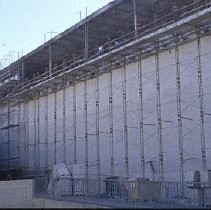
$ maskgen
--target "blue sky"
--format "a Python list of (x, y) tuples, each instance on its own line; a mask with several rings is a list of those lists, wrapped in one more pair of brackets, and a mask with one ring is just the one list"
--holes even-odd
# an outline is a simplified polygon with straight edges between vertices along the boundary
[[(0, 68), (18, 57), (18, 51), (19, 53), (19, 57), (22, 53), (26, 54), (40, 45), (44, 43), (44, 35), (45, 33), (47, 41), (51, 36), (50, 31), (57, 32), (61, 32), (65, 30), (76, 23), (80, 21), (80, 12), (81, 10), (82, 19), (85, 18), (86, 10), (85, 8), (87, 7), (88, 15), (110, 2), (113, 0), (0, 0)], [(57, 34), (55, 33), (52, 35), (54, 36)]]

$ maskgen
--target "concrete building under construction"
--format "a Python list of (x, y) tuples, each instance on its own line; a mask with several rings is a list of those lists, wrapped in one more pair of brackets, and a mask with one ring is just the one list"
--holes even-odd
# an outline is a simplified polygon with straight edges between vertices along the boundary
[(55, 164), (66, 163), (71, 171), (76, 164), (81, 166), (81, 176), (88, 178), (95, 178), (99, 181), (108, 176), (118, 176), (126, 178), (143, 177), (153, 180), (184, 180), (187, 173), (191, 171), (208, 171), (211, 167), (211, 6), (211, 0), (115, 0), (92, 14), (0, 71), (0, 170), (20, 170), (23, 177), (45, 174), (49, 172)]

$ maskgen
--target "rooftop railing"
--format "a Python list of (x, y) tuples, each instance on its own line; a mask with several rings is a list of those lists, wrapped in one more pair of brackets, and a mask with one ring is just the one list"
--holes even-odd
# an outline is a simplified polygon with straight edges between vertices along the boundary
[(186, 183), (182, 186), (181, 182), (169, 182), (138, 180), (129, 180), (118, 177), (108, 178), (100, 182), (100, 190), (99, 192), (97, 181), (94, 179), (88, 179), (64, 177), (57, 178), (49, 177), (36, 177), (34, 180), (34, 195), (38, 197), (47, 197), (53, 199), (62, 199), (70, 201), (74, 200), (83, 201), (92, 201), (94, 205), (98, 202), (117, 205), (122, 204), (138, 205), (140, 207), (145, 207), (150, 205), (152, 207), (181, 207), (186, 208), (207, 207), (211, 207), (211, 199), (210, 195), (211, 191), (211, 187), (200, 187), (202, 183), (194, 184)]
[(16, 93), (20, 93), (26, 89), (30, 89), (30, 88), (51, 78), (57, 77), (59, 74), (71, 69), (73, 69), (94, 59), (97, 59), (104, 55), (104, 54), (109, 53), (116, 49), (136, 40), (159, 29), (169, 25), (170, 24), (176, 22), (181, 19), (187, 17), (203, 10), (207, 8), (211, 7), (211, 0), (199, 0), (194, 3), (178, 9), (175, 9), (170, 13), (159, 18), (154, 17), (154, 21), (148, 24), (138, 28), (137, 31), (133, 31), (127, 34), (121, 36), (111, 41), (104, 44), (101, 51), (97, 48), (96, 48), (73, 59), (65, 62), (54, 67), (53, 67), (51, 71), (46, 71), (42, 74), (30, 80), (25, 81), (18, 85), (16, 87), (11, 94), (15, 95)]

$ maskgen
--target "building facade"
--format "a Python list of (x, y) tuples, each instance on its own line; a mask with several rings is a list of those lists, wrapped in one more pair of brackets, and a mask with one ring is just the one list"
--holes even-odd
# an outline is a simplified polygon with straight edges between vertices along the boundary
[[(72, 170), (74, 164), (81, 164), (84, 168), (84, 177), (102, 179), (111, 175), (127, 178), (144, 177), (153, 180), (184, 180), (187, 173), (195, 170), (206, 171), (211, 169), (211, 85), (211, 38), (210, 34), (211, 12), (210, 1), (178, 1), (173, 4), (170, 0), (160, 4), (161, 13), (155, 14), (150, 17), (141, 10), (143, 6), (151, 8), (146, 1), (115, 1), (90, 16), (72, 28), (59, 35), (0, 72), (2, 90), (0, 113), (1, 169), (7, 169), (18, 168), (22, 169), (24, 175), (34, 175), (47, 173), (55, 164), (64, 163)], [(69, 60), (73, 53), (80, 54), (73, 46), (72, 51), (66, 49), (71, 36), (81, 41), (78, 46), (84, 53), (80, 59), (76, 56)], [(99, 24), (101, 34), (95, 37), (98, 43), (96, 49), (91, 39), (91, 27), (95, 28)], [(122, 24), (118, 29), (118, 37), (116, 32), (118, 23), (111, 26), (108, 22), (113, 21), (116, 15)], [(122, 14), (129, 4), (128, 22), (121, 21)], [(102, 34), (105, 29), (109, 35), (114, 35), (114, 39), (108, 41), (104, 39), (107, 35)], [(102, 45), (104, 49), (103, 53), (99, 55), (98, 47)], [(125, 24), (132, 24), (132, 28), (125, 31)], [(152, 1), (154, 6), (162, 1)], [(164, 11), (168, 12), (166, 16), (162, 17)], [(114, 17), (107, 18), (111, 12)], [(116, 47), (114, 40), (120, 45)], [(104, 30), (102, 25), (107, 23)], [(148, 18), (148, 22), (141, 23)], [(98, 23), (101, 18), (103, 23)]]

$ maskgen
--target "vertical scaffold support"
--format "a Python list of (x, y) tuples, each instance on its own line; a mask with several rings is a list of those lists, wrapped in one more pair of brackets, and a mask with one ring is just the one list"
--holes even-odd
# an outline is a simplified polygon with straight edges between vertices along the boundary
[(64, 82), (63, 87), (63, 162), (66, 163), (66, 82), (64, 79), (63, 84)]
[(54, 94), (54, 164), (58, 163), (57, 162), (57, 91), (55, 87)]
[(161, 107), (160, 90), (160, 75), (159, 70), (160, 72), (159, 65), (159, 55), (158, 46), (155, 47), (157, 48), (156, 51), (157, 51), (155, 55), (156, 73), (156, 90), (157, 112), (157, 119), (158, 133), (159, 151), (159, 172), (160, 180), (162, 181), (164, 180), (164, 176), (163, 159), (163, 151), (162, 134), (162, 128), (161, 111)]
[(77, 148), (77, 143), (76, 128), (76, 84), (74, 84), (73, 87), (73, 129), (74, 145), (74, 164), (78, 163), (77, 162), (77, 156), (76, 152)]
[(179, 47), (176, 39), (175, 55), (176, 65), (176, 87), (177, 105), (177, 113), (178, 129), (179, 147), (180, 166), (180, 181), (182, 185), (182, 193), (184, 189), (184, 157), (183, 152), (184, 154), (183, 141), (183, 132), (182, 115), (181, 98), (181, 79), (180, 66), (180, 62)]
[(134, 25), (135, 37), (137, 40), (137, 13), (136, 4), (136, 0), (133, 0), (133, 6), (134, 20)]
[(24, 82), (25, 74), (25, 65), (23, 64), (25, 64), (23, 60), (21, 63), (21, 78), (22, 84)]
[(26, 137), (25, 135), (26, 143), (26, 172), (29, 172), (30, 168), (29, 159), (29, 128), (30, 130), (29, 125), (29, 101), (27, 97), (26, 102)]
[(140, 135), (140, 146), (141, 164), (141, 175), (144, 179), (145, 177), (145, 155), (144, 146), (145, 148), (144, 139), (144, 124), (143, 103), (143, 83), (142, 79), (143, 75), (142, 69), (142, 65), (141, 56), (140, 59), (138, 63), (138, 68), (139, 90), (139, 117)]
[(112, 70), (110, 70), (109, 73), (109, 86), (108, 84), (109, 88), (109, 120), (110, 136), (110, 149), (111, 165), (111, 176), (114, 176), (114, 145), (113, 128), (113, 92), (112, 75)]
[(37, 98), (37, 168), (39, 174), (40, 171), (40, 93), (38, 93)]
[(26, 132), (27, 126), (27, 108), (26, 110), (27, 105), (25, 104), (27, 104), (26, 100), (24, 100), (23, 111), (23, 122), (24, 120), (23, 129), (23, 135), (24, 143), (23, 147), (24, 153), (24, 172), (26, 176), (27, 166), (27, 139), (26, 135), (27, 131)]
[(49, 75), (51, 78), (52, 74), (52, 48), (50, 43), (48, 48), (49, 56)]
[(101, 170), (100, 165), (100, 145), (99, 128), (99, 75), (97, 75), (96, 80), (96, 148), (97, 164), (97, 183), (98, 189), (98, 193), (99, 195), (101, 191), (101, 187), (100, 183), (101, 179), (100, 168)]
[(21, 118), (20, 120), (21, 116), (21, 108), (19, 100), (18, 103), (18, 118), (17, 119), (18, 123), (17, 121), (18, 126), (17, 131), (17, 154), (18, 162), (18, 166), (20, 166), (20, 130)]
[(45, 170), (47, 173), (48, 167), (48, 89), (47, 87), (45, 98)]
[(34, 120), (33, 118), (34, 124), (34, 137), (33, 152), (33, 160), (35, 173), (37, 173), (37, 156), (36, 152), (37, 148), (37, 123), (36, 119), (37, 113), (37, 108), (36, 103), (37, 97), (35, 94), (34, 100), (34, 104), (33, 102), (34, 106)]
[[(122, 77), (123, 93), (123, 112), (124, 128), (124, 135), (125, 151), (125, 169), (126, 173), (125, 171), (126, 178), (129, 178), (129, 168), (128, 147), (128, 134), (127, 117), (127, 104), (126, 87), (127, 89), (126, 85), (127, 81), (126, 80), (126, 69), (125, 62), (124, 65), (122, 69)], [(122, 61), (124, 62), (126, 61)]]
[(85, 40), (84, 38), (85, 52), (85, 57), (87, 60), (88, 56), (89, 47), (88, 42), (88, 24), (87, 22), (84, 26), (84, 34)]
[(89, 176), (88, 169), (88, 126), (87, 121), (88, 123), (87, 118), (87, 81), (85, 77), (84, 84), (84, 120), (85, 136), (85, 173), (86, 185), (85, 183), (86, 190), (86, 194), (88, 194), (88, 180)]
[(8, 155), (7, 153), (8, 159), (8, 171), (10, 168), (10, 131), (9, 127), (10, 123), (10, 102), (8, 98), (8, 111), (7, 109), (8, 113), (7, 115), (8, 121), (7, 119), (8, 127), (7, 133), (8, 141), (8, 152), (7, 150)]
[(203, 80), (202, 69), (201, 52), (201, 42), (200, 31), (197, 38), (197, 60), (198, 78), (199, 95), (200, 111), (200, 128), (201, 144), (202, 166), (202, 170), (206, 170), (207, 166), (206, 165), (206, 150), (205, 133), (205, 129), (204, 112), (204, 107), (203, 90)]

